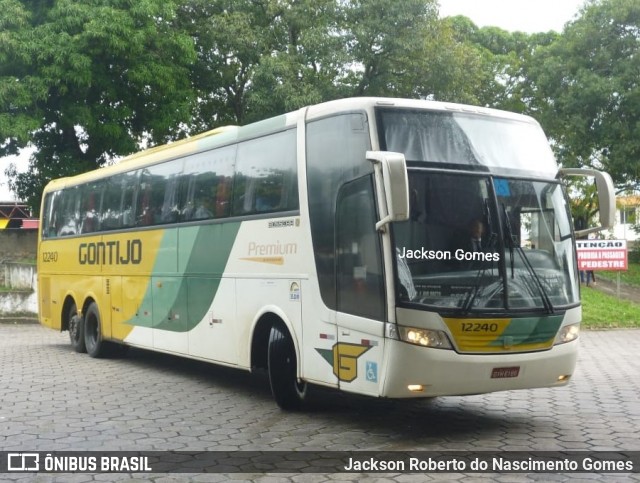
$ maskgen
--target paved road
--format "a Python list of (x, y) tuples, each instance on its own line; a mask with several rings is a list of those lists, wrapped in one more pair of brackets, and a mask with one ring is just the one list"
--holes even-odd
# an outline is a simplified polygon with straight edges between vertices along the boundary
[[(284, 413), (272, 401), (266, 377), (134, 349), (125, 358), (97, 360), (72, 352), (66, 335), (35, 325), (0, 324), (0, 451), (129, 450), (311, 450), (425, 450), (429, 451), (574, 450), (640, 451), (640, 330), (583, 332), (578, 371), (567, 388), (509, 392), (459, 398), (445, 397), (429, 401), (393, 401), (370, 399), (316, 388), (306, 413)], [(448, 475), (388, 475), (390, 481), (423, 481), (427, 479), (469, 481), (559, 481), (580, 478), (595, 481), (596, 475)], [(355, 474), (325, 475), (191, 475), (193, 481), (220, 481), (230, 479), (261, 481), (299, 481), (362, 480)], [(186, 475), (39, 475), (36, 481), (183, 481)], [(33, 476), (1, 475), (0, 481), (32, 481)], [(640, 481), (640, 474), (608, 477), (608, 481)], [(370, 479), (380, 480), (380, 475), (370, 475)]]

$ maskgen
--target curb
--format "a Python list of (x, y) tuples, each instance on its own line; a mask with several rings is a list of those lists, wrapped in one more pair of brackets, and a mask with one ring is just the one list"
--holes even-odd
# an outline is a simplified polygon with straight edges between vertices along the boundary
[(38, 324), (39, 322), (38, 316), (34, 314), (32, 315), (14, 315), (16, 316), (8, 315), (0, 315), (0, 324), (11, 324), (15, 325), (26, 324)]

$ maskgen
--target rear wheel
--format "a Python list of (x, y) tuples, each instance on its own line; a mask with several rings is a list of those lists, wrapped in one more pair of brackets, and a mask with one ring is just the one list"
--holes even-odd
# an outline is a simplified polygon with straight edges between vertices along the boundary
[(96, 303), (92, 302), (89, 306), (84, 317), (84, 339), (87, 353), (92, 357), (100, 357), (104, 355), (105, 351), (105, 343), (102, 338), (100, 314)]
[(306, 396), (307, 383), (297, 381), (297, 361), (293, 342), (286, 329), (282, 325), (278, 324), (271, 327), (268, 350), (268, 369), (271, 389), (274, 397), (279, 407), (285, 410), (296, 410), (300, 408)]
[(69, 333), (70, 341), (73, 348), (76, 352), (81, 353), (87, 352), (86, 351), (84, 332), (84, 320), (77, 312), (77, 306), (73, 302), (67, 311), (66, 318), (67, 326)]

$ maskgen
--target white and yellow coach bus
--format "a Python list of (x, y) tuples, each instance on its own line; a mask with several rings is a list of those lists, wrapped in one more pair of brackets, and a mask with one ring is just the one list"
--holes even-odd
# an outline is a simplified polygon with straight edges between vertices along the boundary
[[(274, 398), (282, 408), (299, 408), (309, 383), (366, 395), (399, 398), (473, 394), (504, 390), (565, 385), (574, 371), (581, 314), (572, 224), (557, 165), (540, 126), (529, 117), (487, 109), (417, 100), (354, 98), (324, 103), (243, 127), (224, 128), (130, 156), (115, 165), (50, 183), (44, 191), (38, 259), (40, 319), (45, 326), (69, 332), (72, 348), (96, 358), (123, 344), (246, 369), (267, 369)], [(590, 171), (599, 185), (601, 224), (609, 225), (614, 207), (610, 177)]]

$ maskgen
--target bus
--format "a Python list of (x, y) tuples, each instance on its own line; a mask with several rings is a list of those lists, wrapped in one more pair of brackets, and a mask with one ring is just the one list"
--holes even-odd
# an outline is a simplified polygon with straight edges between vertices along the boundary
[(353, 98), (326, 102), (242, 127), (230, 126), (128, 156), (115, 165), (49, 183), (43, 193), (38, 256), (40, 323), (69, 334), (72, 349), (97, 358), (128, 346), (163, 352), (251, 371), (266, 370), (275, 401), (282, 409), (299, 409), (311, 384), (377, 397), (401, 398), (463, 395), (568, 384), (576, 363), (581, 314), (574, 231), (563, 176), (592, 176), (598, 188), (601, 227), (611, 226), (615, 207), (610, 176), (594, 170), (559, 169), (540, 125), (530, 117), (491, 109), (430, 101), (383, 98)]

